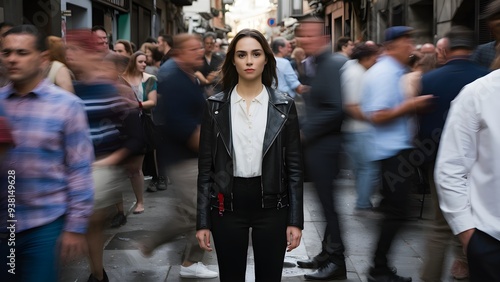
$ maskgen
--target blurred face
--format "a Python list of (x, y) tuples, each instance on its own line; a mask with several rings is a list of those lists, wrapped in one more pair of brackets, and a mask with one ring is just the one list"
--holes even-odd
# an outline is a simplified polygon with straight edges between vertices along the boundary
[(386, 53), (392, 56), (397, 59), (397, 60), (403, 64), (408, 64), (410, 57), (415, 49), (415, 43), (413, 38), (409, 36), (403, 36), (393, 41), (387, 49)]
[(352, 51), (355, 45), (354, 44), (352, 41), (348, 41), (348, 43), (343, 47), (343, 51), (349, 56), (351, 56), (352, 55)]
[(245, 80), (248, 81), (261, 81), (262, 73), (267, 62), (267, 59), (264, 52), (262, 47), (259, 42), (255, 39), (250, 37), (244, 37), (238, 41), (235, 47), (235, 54), (233, 60), (235, 66), (239, 76), (239, 81)]
[(152, 53), (150, 49), (146, 49), (145, 52), (146, 57), (146, 61), (147, 65), (151, 65), (153, 64)]
[(39, 77), (41, 78), (41, 70), (47, 60), (48, 52), (42, 52), (36, 49), (36, 40), (35, 36), (27, 34), (11, 34), (4, 38), (2, 42), (2, 61), (7, 70), (7, 75), (14, 85), (24, 85), (28, 84)]
[(140, 55), (136, 57), (136, 67), (139, 72), (144, 72), (147, 65), (146, 62), (146, 56), (144, 55)]
[(180, 48), (181, 49), (178, 55), (176, 60), (180, 62), (184, 66), (188, 68), (195, 69), (199, 68), (199, 67), (203, 66), (204, 60), (204, 50), (201, 41), (193, 38), (186, 41)]
[(211, 37), (207, 37), (209, 38), (205, 38), (203, 43), (204, 47), (206, 53), (212, 53), (210, 52), (214, 51), (215, 43), (215, 39)]
[(323, 33), (324, 26), (323, 23), (311, 22), (305, 22), (300, 24), (296, 31), (296, 40), (299, 46), (304, 49), (306, 55), (315, 55), (323, 49), (326, 44), (326, 37)]
[(130, 56), (127, 52), (124, 45), (121, 43), (116, 43), (114, 47), (114, 51), (118, 54), (120, 55), (129, 57)]
[(165, 54), (168, 50), (167, 48), (169, 48), (168, 43), (165, 41), (164, 41), (162, 36), (159, 36), (158, 39), (158, 49), (160, 52)]
[(93, 33), (96, 35), (98, 44), (99, 44), (99, 50), (103, 51), (107, 51), (109, 50), (107, 33), (101, 30), (98, 30)]
[(446, 52), (448, 45), (448, 39), (446, 38), (441, 38), (436, 44), (436, 49), (437, 60), (439, 64), (444, 64), (446, 61)]
[(497, 20), (492, 20), (488, 22), (489, 27), (495, 38), (495, 39), (499, 40), (500, 38), (500, 19), (495, 19)]

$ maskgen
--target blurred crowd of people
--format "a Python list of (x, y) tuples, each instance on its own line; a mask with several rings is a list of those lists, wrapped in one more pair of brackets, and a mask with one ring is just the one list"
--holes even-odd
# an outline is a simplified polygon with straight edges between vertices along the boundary
[[(137, 199), (131, 213), (139, 215), (145, 212), (144, 193), (166, 190), (169, 183), (178, 202), (166, 218), (159, 219), (158, 228), (147, 240), (135, 243), (145, 257), (182, 234), (186, 234), (186, 247), (179, 276), (187, 278), (218, 278), (222, 281), (244, 281), (250, 229), (255, 256), (256, 281), (280, 281), (284, 255), (299, 245), (303, 227), (303, 178), (313, 181), (327, 222), (319, 255), (297, 262), (299, 267), (316, 269), (305, 276), (306, 280), (347, 280), (341, 223), (335, 209), (339, 200), (333, 196), (342, 151), (347, 152), (355, 178), (355, 215), (377, 220), (380, 228), (367, 276), (369, 281), (413, 281), (410, 277), (400, 276), (388, 258), (393, 241), (409, 217), (409, 195), (415, 192), (415, 182), (429, 184), (421, 193), (431, 193), (435, 215), (428, 233), (421, 281), (442, 281), (448, 245), (453, 245), (454, 262), (450, 271), (453, 278), (474, 281), (500, 281), (500, 197), (499, 156), (493, 148), (500, 143), (499, 116), (500, 86), (496, 69), (500, 68), (500, 1), (494, 0), (483, 14), (496, 40), (476, 47), (473, 32), (463, 26), (454, 26), (436, 42), (415, 46), (414, 29), (406, 26), (388, 27), (383, 42), (355, 42), (347, 37), (337, 38), (333, 47), (320, 18), (308, 17), (299, 21), (293, 43), (280, 36), (268, 43), (259, 31), (242, 29), (225, 49), (215, 33), (166, 35), (148, 39), (137, 49), (130, 41), (119, 39), (111, 46), (105, 29), (99, 25), (87, 30), (69, 30), (64, 38), (46, 37), (33, 26), (1, 24), (0, 105), (0, 142), (2, 167), (0, 251), (1, 281), (55, 281), (59, 263), (85, 254), (89, 257), (90, 281), (109, 281), (103, 262), (103, 229), (125, 225), (128, 218), (123, 206), (122, 192), (131, 187)], [(211, 235), (215, 242), (220, 272), (208, 269), (202, 262), (205, 251), (212, 251)], [(153, 177), (146, 188), (144, 175)], [(374, 194), (380, 194), (382, 201), (374, 202)]]

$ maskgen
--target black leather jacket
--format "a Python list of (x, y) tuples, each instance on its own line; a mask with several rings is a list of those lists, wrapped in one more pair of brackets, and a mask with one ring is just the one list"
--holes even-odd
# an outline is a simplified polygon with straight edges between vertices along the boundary
[[(302, 158), (300, 136), (296, 108), (292, 98), (271, 88), (267, 88), (270, 97), (269, 101), (267, 123), (263, 144), (262, 175), (261, 174), (262, 208), (279, 208), (289, 207), (288, 226), (294, 226), (303, 229), (303, 179)], [(233, 150), (231, 129), (230, 96), (231, 91), (219, 93), (207, 99), (207, 106), (201, 128), (199, 155), (199, 165), (197, 207), (197, 229), (211, 229), (210, 210), (214, 208), (220, 210), (232, 210), (233, 168)], [(223, 198), (223, 205), (219, 205), (219, 200)]]

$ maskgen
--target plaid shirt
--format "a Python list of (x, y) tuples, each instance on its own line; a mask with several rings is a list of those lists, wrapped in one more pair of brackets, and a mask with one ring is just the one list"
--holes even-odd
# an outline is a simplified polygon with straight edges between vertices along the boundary
[(471, 56), (471, 60), (489, 69), (496, 56), (496, 41), (491, 41), (491, 42), (483, 44), (478, 46)]
[[(2, 164), (0, 192), (0, 232), (5, 234), (7, 220), (16, 219), (16, 233), (44, 225), (52, 222), (61, 216), (65, 217), (64, 231), (86, 233), (88, 220), (93, 208), (93, 182), (91, 174), (91, 167), (94, 157), (86, 115), (81, 100), (74, 95), (44, 80), (30, 93), (22, 97), (14, 95), (14, 90), (10, 85), (0, 89), (0, 102), (5, 111), (11, 127), (16, 146), (8, 152)], [(14, 195), (15, 203), (14, 212), (6, 210), (7, 198)], [(7, 178), (15, 171), (15, 184), (8, 183)], [(14, 191), (6, 189), (8, 184), (15, 187)]]

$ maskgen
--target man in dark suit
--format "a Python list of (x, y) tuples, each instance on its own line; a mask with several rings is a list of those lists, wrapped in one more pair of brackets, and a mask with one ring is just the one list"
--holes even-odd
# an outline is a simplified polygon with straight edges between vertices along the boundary
[(313, 56), (316, 64), (316, 75), (311, 81), (311, 89), (306, 105), (306, 114), (308, 118), (303, 127), (303, 138), (306, 146), (305, 155), (307, 168), (313, 181), (322, 204), (327, 224), (324, 235), (321, 253), (308, 261), (297, 261), (300, 268), (318, 268), (314, 273), (304, 275), (307, 280), (323, 280), (346, 279), (346, 269), (344, 253), (344, 247), (341, 237), (338, 216), (336, 212), (333, 196), (333, 181), (339, 169), (339, 154), (341, 147), (341, 127), (343, 116), (341, 93), (340, 70), (347, 60), (345, 56), (337, 54), (332, 54), (328, 36), (324, 35), (324, 22), (320, 19), (312, 18), (302, 20), (296, 32), (296, 38), (308, 56)]
[[(489, 73), (487, 68), (479, 65), (469, 59), (474, 47), (474, 41), (473, 32), (463, 27), (453, 27), (445, 37), (449, 42), (445, 53), (446, 63), (441, 67), (425, 74), (422, 79), (422, 94), (432, 94), (436, 97), (432, 112), (421, 116), (419, 137), (417, 143), (420, 150), (425, 154), (427, 162), (423, 166), (428, 176), (428, 181), (430, 185), (435, 215), (430, 231), (427, 236), (426, 252), (421, 277), (423, 281), (440, 281), (447, 248), (452, 236), (451, 231), (439, 207), (434, 178), (434, 165), (441, 135), (451, 102), (458, 94), (464, 86)], [(467, 278), (462, 274), (458, 277), (460, 269), (467, 271), (466, 259), (459, 246), (454, 251), (456, 260), (452, 268), (452, 275), (458, 278)]]

